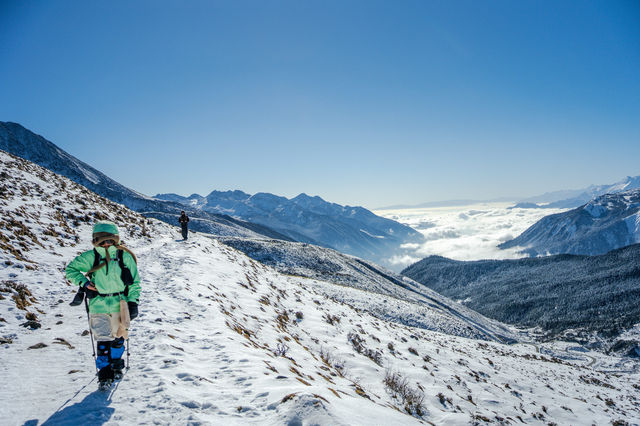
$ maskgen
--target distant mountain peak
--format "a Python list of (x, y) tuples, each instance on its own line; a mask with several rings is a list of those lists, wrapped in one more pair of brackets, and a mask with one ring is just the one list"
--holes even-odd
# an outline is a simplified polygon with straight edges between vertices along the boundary
[(603, 254), (615, 249), (640, 242), (640, 188), (634, 188), (626, 191), (604, 194), (575, 209), (562, 213), (546, 216), (526, 230), (518, 237), (499, 245), (503, 249), (515, 247), (520, 247), (523, 252), (533, 256), (565, 253), (591, 255)]
[(326, 202), (324, 199), (317, 195), (313, 196), (311, 196), (305, 193), (301, 193), (295, 197), (291, 199), (291, 201), (298, 200), (315, 200), (321, 202)]
[(628, 176), (613, 184), (595, 185), (591, 185), (586, 188), (578, 190), (568, 190), (549, 192), (542, 195), (521, 200), (516, 206), (522, 208), (574, 208), (582, 205), (599, 196), (609, 193), (614, 193), (628, 190), (636, 188), (640, 188), (640, 176)]
[(207, 197), (214, 196), (226, 196), (238, 198), (238, 197), (242, 197), (247, 198), (251, 195), (241, 190), (230, 190), (224, 191), (212, 190), (207, 196)]

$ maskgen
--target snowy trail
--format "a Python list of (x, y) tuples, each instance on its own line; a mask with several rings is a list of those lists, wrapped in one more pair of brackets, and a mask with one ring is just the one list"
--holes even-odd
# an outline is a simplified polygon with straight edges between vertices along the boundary
[[(287, 358), (275, 359), (270, 350), (252, 347), (245, 339), (226, 324), (229, 318), (220, 312), (220, 303), (243, 305), (240, 299), (214, 300), (216, 291), (220, 294), (247, 277), (246, 266), (252, 261), (209, 239), (184, 242), (161, 236), (136, 249), (143, 281), (143, 293), (140, 306), (141, 316), (133, 322), (130, 340), (130, 368), (121, 382), (109, 393), (97, 392), (89, 336), (78, 336), (86, 327), (85, 311), (67, 306), (68, 290), (63, 287), (53, 290), (49, 295), (65, 302), (55, 304), (55, 311), (64, 317), (73, 316), (74, 322), (56, 327), (55, 335), (61, 335), (75, 347), (73, 352), (51, 353), (49, 347), (34, 351), (22, 351), (24, 365), (7, 373), (9, 381), (17, 385), (3, 388), (9, 393), (20, 391), (16, 388), (30, 388), (30, 398), (36, 408), (31, 418), (32, 424), (116, 424), (120, 423), (205, 424), (213, 418), (226, 424), (267, 423), (281, 424), (282, 415), (276, 409), (283, 397), (306, 387), (291, 377)], [(50, 362), (44, 374), (47, 380), (38, 375), (22, 377), (21, 370), (43, 356)], [(265, 377), (268, 365), (286, 373)], [(20, 419), (20, 408), (8, 409), (8, 418)], [(194, 252), (200, 252), (205, 244), (210, 257), (193, 257)], [(52, 381), (59, 387), (53, 394), (48, 387)], [(268, 335), (270, 326), (256, 323)], [(404, 422), (407, 415), (398, 414)], [(313, 397), (312, 406), (319, 400)], [(72, 374), (66, 372), (80, 370)]]
[[(73, 354), (74, 361), (60, 358), (52, 365), (51, 374), (62, 375), (74, 369), (80, 369), (57, 394), (69, 402), (44, 419), (46, 424), (82, 423), (93, 424), (109, 421), (123, 421), (130, 423), (132, 418), (144, 421), (146, 413), (151, 414), (154, 422), (170, 423), (182, 417), (185, 422), (196, 421), (198, 411), (204, 411), (217, 416), (234, 416), (235, 398), (228, 390), (227, 383), (244, 381), (251, 375), (242, 371), (243, 363), (234, 361), (238, 357), (223, 344), (229, 337), (220, 315), (208, 310), (208, 306), (196, 298), (190, 299), (187, 290), (191, 282), (197, 282), (202, 273), (194, 271), (194, 265), (187, 253), (194, 243), (177, 243), (171, 240), (160, 239), (138, 251), (140, 262), (144, 272), (143, 283), (144, 287), (140, 318), (134, 321), (130, 340), (131, 366), (122, 382), (108, 394), (97, 392), (89, 339), (85, 337), (77, 346)], [(79, 321), (64, 330), (73, 335), (86, 328), (86, 318), (79, 308), (72, 308), (61, 302), (59, 311), (74, 313)], [(45, 407), (53, 402), (45, 400), (52, 395), (36, 380), (28, 386), (37, 397), (38, 406)], [(198, 401), (216, 401), (222, 408)], [(19, 369), (15, 369), (16, 376), (12, 379), (20, 383)], [(203, 382), (210, 384), (203, 393), (201, 388)], [(200, 350), (193, 354), (189, 348), (196, 346)], [(138, 389), (146, 389), (143, 395), (138, 394)], [(211, 386), (215, 382), (226, 386)]]
[[(146, 219), (33, 165), (13, 159), (0, 162), (0, 172), (17, 178), (0, 196), (0, 245), (0, 425), (258, 424), (277, 425), (317, 424), (348, 425), (466, 424), (482, 422), (544, 424), (607, 424), (617, 420), (640, 424), (637, 361), (588, 352), (597, 359), (598, 372), (588, 366), (583, 355), (568, 354), (562, 341), (535, 345), (508, 345), (455, 335), (456, 326), (442, 327), (441, 332), (384, 320), (395, 315), (409, 319), (418, 305), (373, 292), (293, 275), (284, 275), (205, 235), (197, 234), (185, 242), (178, 240), (177, 229), (161, 222)], [(104, 218), (122, 223), (121, 236), (138, 256), (142, 285), (139, 318), (132, 322), (130, 344), (131, 368), (111, 393), (96, 391), (95, 370), (85, 308), (68, 306), (76, 288), (65, 285), (64, 267), (78, 252), (90, 248), (91, 223)], [(424, 305), (420, 313), (445, 325), (453, 318)], [(383, 311), (370, 314), (372, 306)]]

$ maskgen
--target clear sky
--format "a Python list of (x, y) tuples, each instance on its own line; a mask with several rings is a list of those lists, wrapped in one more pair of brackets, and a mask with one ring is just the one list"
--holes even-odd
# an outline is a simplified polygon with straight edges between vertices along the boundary
[(552, 190), (581, 188), (593, 183), (611, 183), (629, 175), (640, 175), (640, 1), (390, 1), (356, 0), (324, 1), (0, 1), (0, 6), (0, 120), (20, 123), (127, 186), (150, 195), (167, 192), (207, 195), (212, 190), (240, 189), (250, 193), (269, 192), (290, 197), (303, 192), (343, 204), (374, 207), (452, 199), (485, 199), (506, 196), (530, 196)]

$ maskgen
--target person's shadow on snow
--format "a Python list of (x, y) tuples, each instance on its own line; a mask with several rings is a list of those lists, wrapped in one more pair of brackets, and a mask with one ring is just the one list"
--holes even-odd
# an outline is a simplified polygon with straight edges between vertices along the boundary
[(57, 411), (48, 418), (41, 426), (66, 425), (102, 425), (109, 421), (116, 408), (109, 407), (111, 400), (111, 392), (100, 391), (96, 390), (88, 395), (81, 401)]

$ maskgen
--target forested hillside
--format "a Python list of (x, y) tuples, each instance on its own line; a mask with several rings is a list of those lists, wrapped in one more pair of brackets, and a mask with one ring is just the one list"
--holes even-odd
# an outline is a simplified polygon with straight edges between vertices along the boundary
[(640, 245), (634, 245), (598, 256), (555, 255), (550, 257), (509, 260), (456, 261), (436, 256), (428, 257), (404, 270), (403, 274), (444, 295), (460, 301), (465, 305), (487, 316), (507, 323), (528, 327), (540, 327), (550, 335), (557, 335), (571, 329), (597, 333), (604, 337), (611, 338), (640, 322)]

